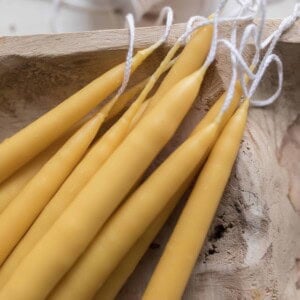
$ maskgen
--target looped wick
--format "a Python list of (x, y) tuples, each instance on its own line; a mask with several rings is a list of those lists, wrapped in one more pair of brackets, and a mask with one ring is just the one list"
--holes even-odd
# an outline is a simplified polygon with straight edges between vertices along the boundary
[[(249, 10), (252, 12), (255, 12), (254, 7), (252, 7), (255, 3), (255, 1), (238, 1), (241, 6), (240, 10), (237, 16), (233, 22), (233, 27), (231, 37), (231, 41), (229, 42), (224, 39), (218, 41), (228, 47), (231, 51), (230, 55), (231, 59), (232, 69), (232, 75), (226, 95), (224, 102), (222, 106), (220, 114), (222, 115), (229, 107), (234, 94), (235, 88), (236, 83), (238, 75), (238, 67), (237, 62), (239, 61), (240, 64), (243, 65), (244, 70), (247, 72), (249, 77), (255, 77), (251, 70), (245, 62), (242, 56), (236, 49), (237, 45), (237, 24), (238, 18), (242, 16), (246, 12)], [(254, 16), (252, 13), (251, 18), (252, 16), (252, 20)]]
[[(126, 21), (129, 29), (129, 45), (126, 60), (124, 72), (124, 76), (123, 81), (121, 86), (117, 92), (115, 97), (117, 98), (118, 97), (123, 93), (127, 86), (130, 78), (132, 63), (133, 52), (134, 48), (135, 32), (135, 25), (134, 18), (132, 14), (128, 14), (126, 17)], [(165, 42), (169, 35), (173, 21), (173, 11), (171, 7), (166, 6), (161, 10), (160, 15), (158, 19), (158, 22), (162, 22), (166, 16), (166, 27), (164, 33), (162, 37), (154, 46), (155, 48), (159, 46), (161, 44)]]
[[(261, 107), (272, 104), (279, 96), (282, 90), (283, 78), (283, 65), (278, 55), (272, 53), (280, 37), (284, 31), (291, 27), (299, 16), (299, 11), (300, 5), (296, 4), (292, 15), (284, 19), (279, 26), (277, 30), (272, 33), (269, 37), (262, 41), (262, 34), (265, 21), (265, 13), (266, 5), (265, 0), (260, 0), (256, 2), (261, 21), (257, 24), (259, 25), (251, 24), (246, 27), (242, 35), (239, 47), (236, 44), (236, 28), (237, 22), (234, 20), (232, 33), (230, 41), (225, 39), (220, 39), (217, 41), (227, 47), (231, 51), (232, 76), (221, 112), (222, 115), (228, 108), (234, 93), (234, 88), (238, 72), (240, 81), (246, 98), (248, 98), (252, 105)], [(265, 100), (252, 99), (255, 92), (261, 81), (263, 76), (271, 63), (275, 63), (277, 68), (278, 80), (278, 86), (274, 94)], [(248, 66), (243, 57), (244, 49), (250, 38), (254, 39), (255, 52), (250, 67)], [(260, 51), (265, 48), (268, 46), (267, 50), (258, 67), (256, 73), (253, 72), (260, 60)], [(245, 82), (250, 80), (252, 81), (248, 89)]]
[(203, 63), (204, 68), (207, 68), (214, 60), (216, 55), (218, 40), (218, 30), (219, 16), (224, 8), (227, 2), (227, 0), (221, 0), (219, 5), (214, 15), (213, 22), (213, 34), (210, 51), (209, 52), (205, 62)]
[(123, 81), (115, 96), (116, 98), (120, 96), (123, 93), (127, 86), (131, 75), (132, 60), (134, 48), (135, 32), (135, 25), (134, 18), (132, 14), (128, 14), (127, 16), (126, 14), (126, 19), (129, 31), (129, 42), (128, 51), (126, 56), (126, 60), (125, 64)]
[[(261, 64), (261, 68), (258, 69), (257, 75), (251, 86), (249, 91), (248, 96), (251, 100), (251, 104), (258, 107), (263, 107), (271, 104), (278, 98), (280, 94), (282, 89), (283, 79), (283, 67), (282, 62), (279, 57), (279, 56), (275, 54), (270, 54), (267, 58), (264, 64)], [(278, 86), (276, 91), (273, 95), (268, 98), (264, 100), (257, 100), (251, 99), (267, 69), (269, 66), (273, 61), (275, 62), (277, 66), (278, 82)]]
[(196, 22), (200, 22), (200, 24), (204, 24), (207, 20), (208, 22), (208, 18), (207, 18), (203, 16), (198, 16), (199, 15), (195, 16), (191, 16), (186, 25), (186, 30), (184, 31), (188, 32), (192, 32)]
[[(276, 55), (272, 53), (283, 32), (290, 28), (294, 23), (299, 16), (299, 4), (297, 4), (294, 9), (293, 14), (284, 19), (279, 26), (271, 35), (258, 45), (256, 45), (257, 51), (265, 48), (269, 45), (256, 73), (255, 77), (248, 91), (246, 87), (244, 81), (241, 81), (246, 97), (249, 98), (252, 105), (261, 107), (272, 104), (279, 96), (282, 89), (283, 79), (283, 67), (280, 58)], [(272, 62), (276, 62), (278, 77), (278, 85), (277, 89), (273, 95), (268, 98), (264, 100), (256, 100), (252, 99), (255, 92), (265, 73), (267, 68)]]
[(167, 6), (163, 8), (162, 9), (158, 18), (157, 23), (157, 24), (161, 24), (164, 20), (166, 17), (165, 30), (165, 31), (163, 35), (159, 41), (161, 44), (165, 42), (167, 39), (170, 33), (171, 27), (173, 23), (174, 14), (172, 8), (168, 6)]

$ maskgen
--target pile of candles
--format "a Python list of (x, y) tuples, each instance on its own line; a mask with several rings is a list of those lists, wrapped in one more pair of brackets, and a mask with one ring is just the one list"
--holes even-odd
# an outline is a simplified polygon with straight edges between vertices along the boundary
[[(0, 300), (81, 299), (114, 299), (165, 222), (184, 193), (198, 177), (159, 262), (144, 293), (143, 299), (180, 299), (202, 247), (235, 161), (246, 124), (249, 104), (252, 94), (248, 92), (246, 86), (249, 81), (257, 82), (253, 69), (257, 68), (260, 77), (271, 60), (279, 61), (272, 51), (281, 33), (295, 22), (296, 15), (282, 23), (278, 29), (268, 40), (269, 47), (261, 61), (264, 65), (259, 65), (257, 57), (261, 48), (261, 32), (263, 22), (253, 30), (245, 30), (244, 41), (253, 33), (256, 38), (256, 57), (249, 68), (242, 61), (242, 45), (239, 49), (236, 44), (236, 21), (233, 22), (231, 42), (218, 39), (217, 28), (221, 21), (219, 15), (226, 1), (222, 2), (216, 13), (207, 19), (190, 22), (186, 33), (176, 42), (153, 75), (123, 92), (131, 74), (163, 43), (167, 35), (149, 48), (139, 51), (132, 57), (132, 42), (126, 62), (114, 67), (32, 123), (0, 144)], [(229, 88), (214, 104), (185, 141), (172, 153), (141, 183), (141, 177), (158, 154), (172, 137), (191, 107), (198, 94), (207, 69), (214, 59), (219, 40), (231, 49), (233, 75)], [(152, 97), (146, 98), (163, 71), (167, 74)], [(96, 134), (106, 120), (116, 120), (101, 137)], [(121, 84), (121, 90), (96, 112), (88, 114), (112, 94)], [(182, 42), (191, 36), (178, 58), (173, 59)], [(170, 24), (171, 12), (168, 8), (167, 24)], [(252, 7), (244, 2), (241, 11)], [(262, 8), (264, 1), (258, 1)], [(247, 75), (240, 70), (247, 70)]]

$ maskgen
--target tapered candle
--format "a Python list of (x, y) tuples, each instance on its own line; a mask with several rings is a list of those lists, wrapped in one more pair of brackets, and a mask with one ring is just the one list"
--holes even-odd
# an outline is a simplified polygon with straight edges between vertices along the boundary
[[(75, 123), (87, 114), (115, 90), (122, 83), (124, 72), (124, 62), (111, 69), (70, 97), (38, 119), (11, 137), (3, 141), (0, 145), (0, 182), (7, 178), (27, 162), (48, 147), (54, 141), (70, 128)], [(132, 72), (159, 46), (155, 44), (148, 48), (140, 51), (133, 57), (131, 70)]]
[[(150, 79), (150, 77), (148, 77), (137, 84), (133, 86), (123, 93), (119, 98), (117, 102), (112, 108), (107, 117), (107, 120), (111, 119), (117, 115), (125, 108), (128, 103), (134, 99), (134, 97), (144, 89), (147, 83)], [(176, 58), (172, 60), (163, 68), (162, 72), (166, 72), (167, 71), (174, 65), (177, 60), (177, 58)], [(146, 101), (151, 101), (151, 98)]]
[[(144, 103), (139, 113), (136, 117), (136, 119), (140, 119), (144, 112), (152, 108), (162, 97), (168, 90), (182, 79), (187, 76), (191, 74), (195, 71), (201, 67), (205, 59), (210, 48), (211, 41), (213, 28), (211, 25), (209, 25), (199, 29), (192, 35), (191, 39), (184, 48), (182, 52), (177, 56), (176, 61), (172, 60), (169, 64), (167, 59), (166, 63), (161, 67), (165, 69), (172, 67), (159, 86), (157, 90), (153, 96)], [(177, 42), (171, 49), (167, 55), (173, 56), (179, 48), (181, 43)], [(135, 125), (136, 120), (132, 121)]]
[[(204, 128), (216, 118), (220, 112), (226, 98), (228, 92), (224, 92), (213, 105), (206, 114), (202, 121), (198, 124), (194, 130), (194, 132), (196, 132)], [(243, 92), (241, 85), (239, 81), (237, 81), (234, 90), (230, 104), (227, 110), (225, 111), (220, 120), (220, 127), (223, 128), (237, 108), (240, 102)]]
[(129, 103), (129, 102), (133, 100), (135, 96), (137, 96), (144, 88), (149, 79), (150, 78), (147, 78), (145, 79), (133, 86), (127, 90), (120, 96), (118, 100), (112, 108), (109, 113), (107, 117), (107, 120), (114, 118), (116, 116), (124, 110)]
[[(174, 85), (180, 81), (180, 80), (189, 75), (201, 67), (205, 59), (210, 48), (211, 41), (213, 28), (210, 24), (201, 28), (196, 31), (192, 36), (190, 40), (186, 45), (176, 60), (169, 63), (164, 67), (166, 70), (171, 67), (171, 70), (167, 74), (158, 88), (154, 95), (144, 103), (139, 112), (133, 121), (134, 125), (140, 117), (141, 117), (148, 107), (153, 107), (166, 92)], [(179, 42), (177, 46), (175, 44), (173, 52), (180, 47)], [(119, 107), (123, 101), (120, 101), (115, 110), (119, 111)]]
[[(50, 300), (67, 299), (71, 299), (75, 297), (78, 299), (88, 299), (94, 295), (120, 261), (138, 239), (164, 208), (176, 191), (175, 187), (183, 185), (195, 168), (205, 156), (217, 136), (218, 128), (216, 124), (212, 123), (203, 130), (192, 136), (179, 147), (133, 194), (107, 223), (88, 249), (62, 281), (52, 294)], [(79, 283), (83, 280), (87, 282), (83, 285)]]
[[(126, 137), (132, 127), (133, 118), (136, 123), (141, 115), (139, 112), (139, 107), (134, 103), (121, 117), (93, 146), (74, 170), (38, 217), (26, 234), (5, 262), (0, 270), (0, 289), (7, 281), (21, 261), (50, 228), (66, 208), (103, 164)], [(138, 112), (137, 118), (134, 118)]]
[[(6, 284), (0, 292), (0, 299), (6, 299), (10, 298), (26, 300), (41, 299), (47, 295), (83, 252), (95, 236), (101, 227), (130, 190), (146, 169), (154, 158), (171, 137), (190, 108), (199, 90), (206, 69), (201, 69), (181, 81), (170, 90), (142, 119), (83, 189), (41, 240), (24, 259)], [(74, 221), (78, 218), (80, 222)]]
[(182, 197), (184, 193), (187, 189), (191, 182), (193, 177), (192, 177), (181, 187), (180, 187), (176, 193), (169, 202), (164, 209), (146, 231), (138, 240), (135, 244), (129, 251), (117, 267), (108, 278), (102, 286), (98, 291), (93, 299), (96, 300), (110, 300), (115, 298), (129, 277), (133, 272), (141, 259), (148, 249), (150, 244), (154, 239), (171, 214), (174, 208)]
[(147, 300), (156, 299), (176, 300), (181, 298), (193, 268), (203, 244), (230, 175), (232, 167), (236, 158), (240, 145), (246, 123), (249, 103), (247, 99), (236, 112), (226, 126), (213, 149), (199, 177), (171, 236), (144, 294), (143, 299)]
[(6, 208), (10, 201), (14, 199), (18, 194), (26, 185), (37, 173), (42, 167), (57, 151), (67, 140), (72, 135), (86, 122), (85, 118), (77, 123), (65, 134), (36, 157), (30, 161), (10, 177), (6, 180), (0, 184), (0, 213)]
[[(90, 296), (100, 287), (103, 282), (129, 249), (162, 209), (172, 196), (173, 189), (167, 187), (181, 185), (177, 182), (172, 182), (173, 177), (167, 174), (171, 173), (181, 179), (181, 183), (188, 177), (197, 163), (195, 160), (195, 155), (200, 155), (199, 159), (205, 159), (207, 153), (204, 153), (201, 158), (201, 146), (199, 150), (195, 145), (194, 152), (182, 152), (182, 160), (188, 162), (193, 162), (190, 166), (182, 162), (183, 170), (177, 167), (175, 171), (170, 172), (174, 165), (180, 165), (176, 159), (167, 161), (159, 170), (164, 167), (164, 173), (160, 171), (151, 184), (151, 179), (147, 180), (144, 185), (144, 193), (142, 192), (135, 197), (135, 193), (124, 205), (112, 220), (110, 220), (87, 251), (64, 279), (52, 295), (52, 299), (69, 299), (75, 296), (83, 299)], [(201, 143), (203, 142), (201, 135), (203, 130), (208, 126), (213, 116), (217, 117), (221, 105), (224, 101), (226, 94), (224, 93), (216, 103), (209, 114), (197, 125), (192, 134), (198, 134), (198, 140), (200, 131)], [(239, 102), (242, 89), (236, 88), (229, 108), (222, 117), (218, 126), (217, 131), (221, 128), (232, 114)], [(124, 240), (121, 236), (118, 240), (118, 248), (114, 249), (115, 245), (107, 243), (104, 251), (103, 245), (108, 241), (114, 240), (113, 236), (117, 236), (121, 233), (120, 228), (124, 231), (122, 235), (128, 237)], [(144, 218), (135, 225), (139, 228), (131, 228), (129, 220), (137, 219), (144, 210), (150, 219)], [(161, 190), (165, 193), (159, 198), (153, 191), (155, 184), (162, 185)], [(85, 285), (80, 285), (79, 282), (84, 278), (89, 282)], [(211, 140), (210, 146), (214, 140), (211, 135)], [(106, 228), (108, 233), (105, 236)], [(206, 147), (205, 142), (202, 147)], [(205, 123), (206, 126), (200, 125)], [(94, 272), (89, 271), (94, 269)], [(114, 252), (114, 255), (110, 255)]]
[[(172, 204), (170, 202), (160, 215), (140, 238), (136, 243), (129, 251), (125, 257), (118, 266), (108, 278), (98, 292), (95, 297), (96, 300), (101, 299), (106, 300), (114, 299), (130, 275), (134, 270), (141, 258), (147, 250), (148, 246), (154, 238), (159, 230), (159, 224), (163, 225), (165, 223), (161, 220), (172, 210)], [(206, 114), (193, 131), (193, 134), (205, 128), (209, 123), (213, 121), (218, 114), (226, 97), (226, 93), (223, 93), (221, 96)], [(236, 86), (230, 106), (221, 119), (221, 129), (224, 126), (235, 110), (240, 100), (242, 92), (241, 85), (237, 82)], [(191, 183), (192, 176), (181, 190), (176, 193), (171, 202), (179, 200), (189, 184)]]
[(56, 146), (51, 146), (44, 151), (39, 155), (20, 169), (14, 174), (9, 178), (0, 184), (0, 214), (6, 208), (10, 201), (16, 197), (17, 195), (34, 176), (50, 158), (58, 149), (62, 145), (54, 145)]
[[(4, 285), (21, 261), (48, 230), (57, 219), (90, 179), (121, 143), (141, 117), (147, 103), (151, 102), (150, 98), (145, 104), (143, 102), (148, 93), (142, 93), (124, 114), (104, 135), (92, 148), (72, 173), (31, 227), (27, 233), (14, 250), (0, 270), (0, 288)], [(129, 100), (129, 96), (134, 96), (141, 87), (150, 89), (145, 85), (151, 77), (130, 89), (118, 98), (114, 98), (101, 110), (105, 113), (106, 119), (120, 112)], [(155, 80), (152, 80), (152, 86), (162, 73), (170, 68), (176, 60), (175, 59), (156, 72)]]
[(101, 111), (78, 130), (63, 146), (42, 168), (29, 182), (19, 194), (9, 204), (0, 216), (0, 240), (3, 241), (0, 246), (0, 263), (1, 265), (34, 221), (38, 215), (51, 198), (82, 157), (93, 140), (97, 133), (99, 128), (104, 120), (103, 115)]
[[(186, 45), (183, 50), (180, 54), (177, 60), (162, 82), (155, 93), (151, 102), (150, 107), (153, 107), (160, 99), (171, 87), (182, 79), (191, 74), (201, 67), (210, 49), (211, 42), (213, 30), (213, 25), (208, 25), (198, 29), (192, 36), (190, 40)], [(179, 43), (174, 45), (175, 49), (181, 45)]]

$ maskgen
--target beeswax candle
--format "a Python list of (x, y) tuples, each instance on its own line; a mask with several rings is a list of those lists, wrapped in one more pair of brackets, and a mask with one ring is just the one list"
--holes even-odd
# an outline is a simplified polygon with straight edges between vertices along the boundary
[[(11, 137), (3, 141), (0, 145), (0, 182), (7, 178), (27, 162), (49, 146), (54, 141), (70, 128), (75, 123), (87, 114), (115, 90), (121, 83), (123, 79), (124, 69), (124, 62), (108, 71), (54, 108), (38, 119)], [(155, 44), (148, 48), (140, 51), (133, 57), (131, 70), (132, 72), (159, 46)]]
[(232, 167), (236, 158), (240, 145), (246, 123), (249, 103), (247, 99), (236, 112), (226, 126), (213, 149), (195, 185), (192, 193), (177, 223), (173, 233), (155, 270), (142, 299), (148, 300), (161, 299), (172, 300), (181, 299), (184, 290), (198, 256), (203, 244), (230, 175)]
[(97, 133), (99, 128), (103, 121), (103, 115), (101, 112), (80, 128), (64, 145), (42, 168), (30, 181), (18, 195), (13, 199), (0, 216), (0, 240), (4, 241), (0, 246), (0, 264), (2, 264), (15, 246), (56, 191), (80, 160)]

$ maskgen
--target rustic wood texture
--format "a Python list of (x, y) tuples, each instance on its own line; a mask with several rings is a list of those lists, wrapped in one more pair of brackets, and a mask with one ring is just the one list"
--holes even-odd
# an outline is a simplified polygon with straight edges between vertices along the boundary
[[(118, 30), (108, 30), (74, 33), (52, 34), (48, 35), (44, 34), (30, 36), (14, 37), (1, 37), (1, 42), (0, 57), (15, 55), (25, 57), (50, 56), (68, 55), (81, 53), (94, 52), (113, 50), (126, 49), (128, 45), (127, 29), (120, 29)], [(136, 28), (136, 40), (135, 44), (136, 48), (142, 48), (156, 41), (163, 34), (163, 27), (159, 26), (152, 27)], [(281, 37), (281, 42), (296, 43), (300, 43), (300, 37), (299, 33), (300, 19), (296, 25)], [(166, 44), (167, 47), (173, 44), (180, 34), (184, 32), (185, 28), (185, 24), (175, 24), (172, 28), (169, 38)], [(280, 20), (268, 20), (266, 25), (265, 36), (266, 36), (279, 26)], [(220, 30), (220, 34), (224, 36), (228, 36), (231, 26), (230, 22), (224, 22)], [(240, 22), (240, 27), (244, 27), (247, 22)]]
[[(198, 261), (183, 299), (212, 299), (216, 300), (247, 299), (297, 299), (300, 295), (299, 265), (300, 251), (300, 194), (299, 190), (300, 174), (300, 77), (298, 73), (300, 69), (300, 22), (283, 36), (276, 50), (283, 60), (285, 80), (283, 91), (279, 100), (274, 104), (266, 108), (251, 108), (247, 128), (235, 167), (203, 250)], [(44, 35), (20, 37), (2, 37), (0, 51), (0, 140), (11, 135), (115, 64), (121, 62), (125, 56), (128, 37), (125, 30), (109, 30), (103, 31), (54, 35)], [(222, 49), (218, 52), (216, 61), (211, 67), (205, 79), (202, 90), (191, 111), (184, 121), (179, 131), (153, 164), (151, 170), (159, 163), (179, 144), (225, 88), (230, 76), (230, 67), (227, 52)], [(139, 299), (170, 233), (181, 208), (177, 208), (176, 212), (165, 226), (120, 294), (119, 299)], [(134, 77), (133, 81), (144, 77), (152, 72), (175, 39), (184, 31), (183, 24), (174, 25), (168, 43), (152, 55)], [(162, 32), (162, 27), (137, 29), (136, 48), (142, 48), (157, 40)], [(261, 96), (269, 95), (275, 88), (277, 77), (272, 69), (265, 77), (256, 95)], [(267, 24), (266, 36), (276, 28), (279, 22), (271, 20)], [(222, 25), (221, 35), (228, 36), (230, 30), (230, 23)], [(247, 54), (251, 57), (252, 49), (250, 44)], [(246, 23), (240, 23), (241, 30)]]

